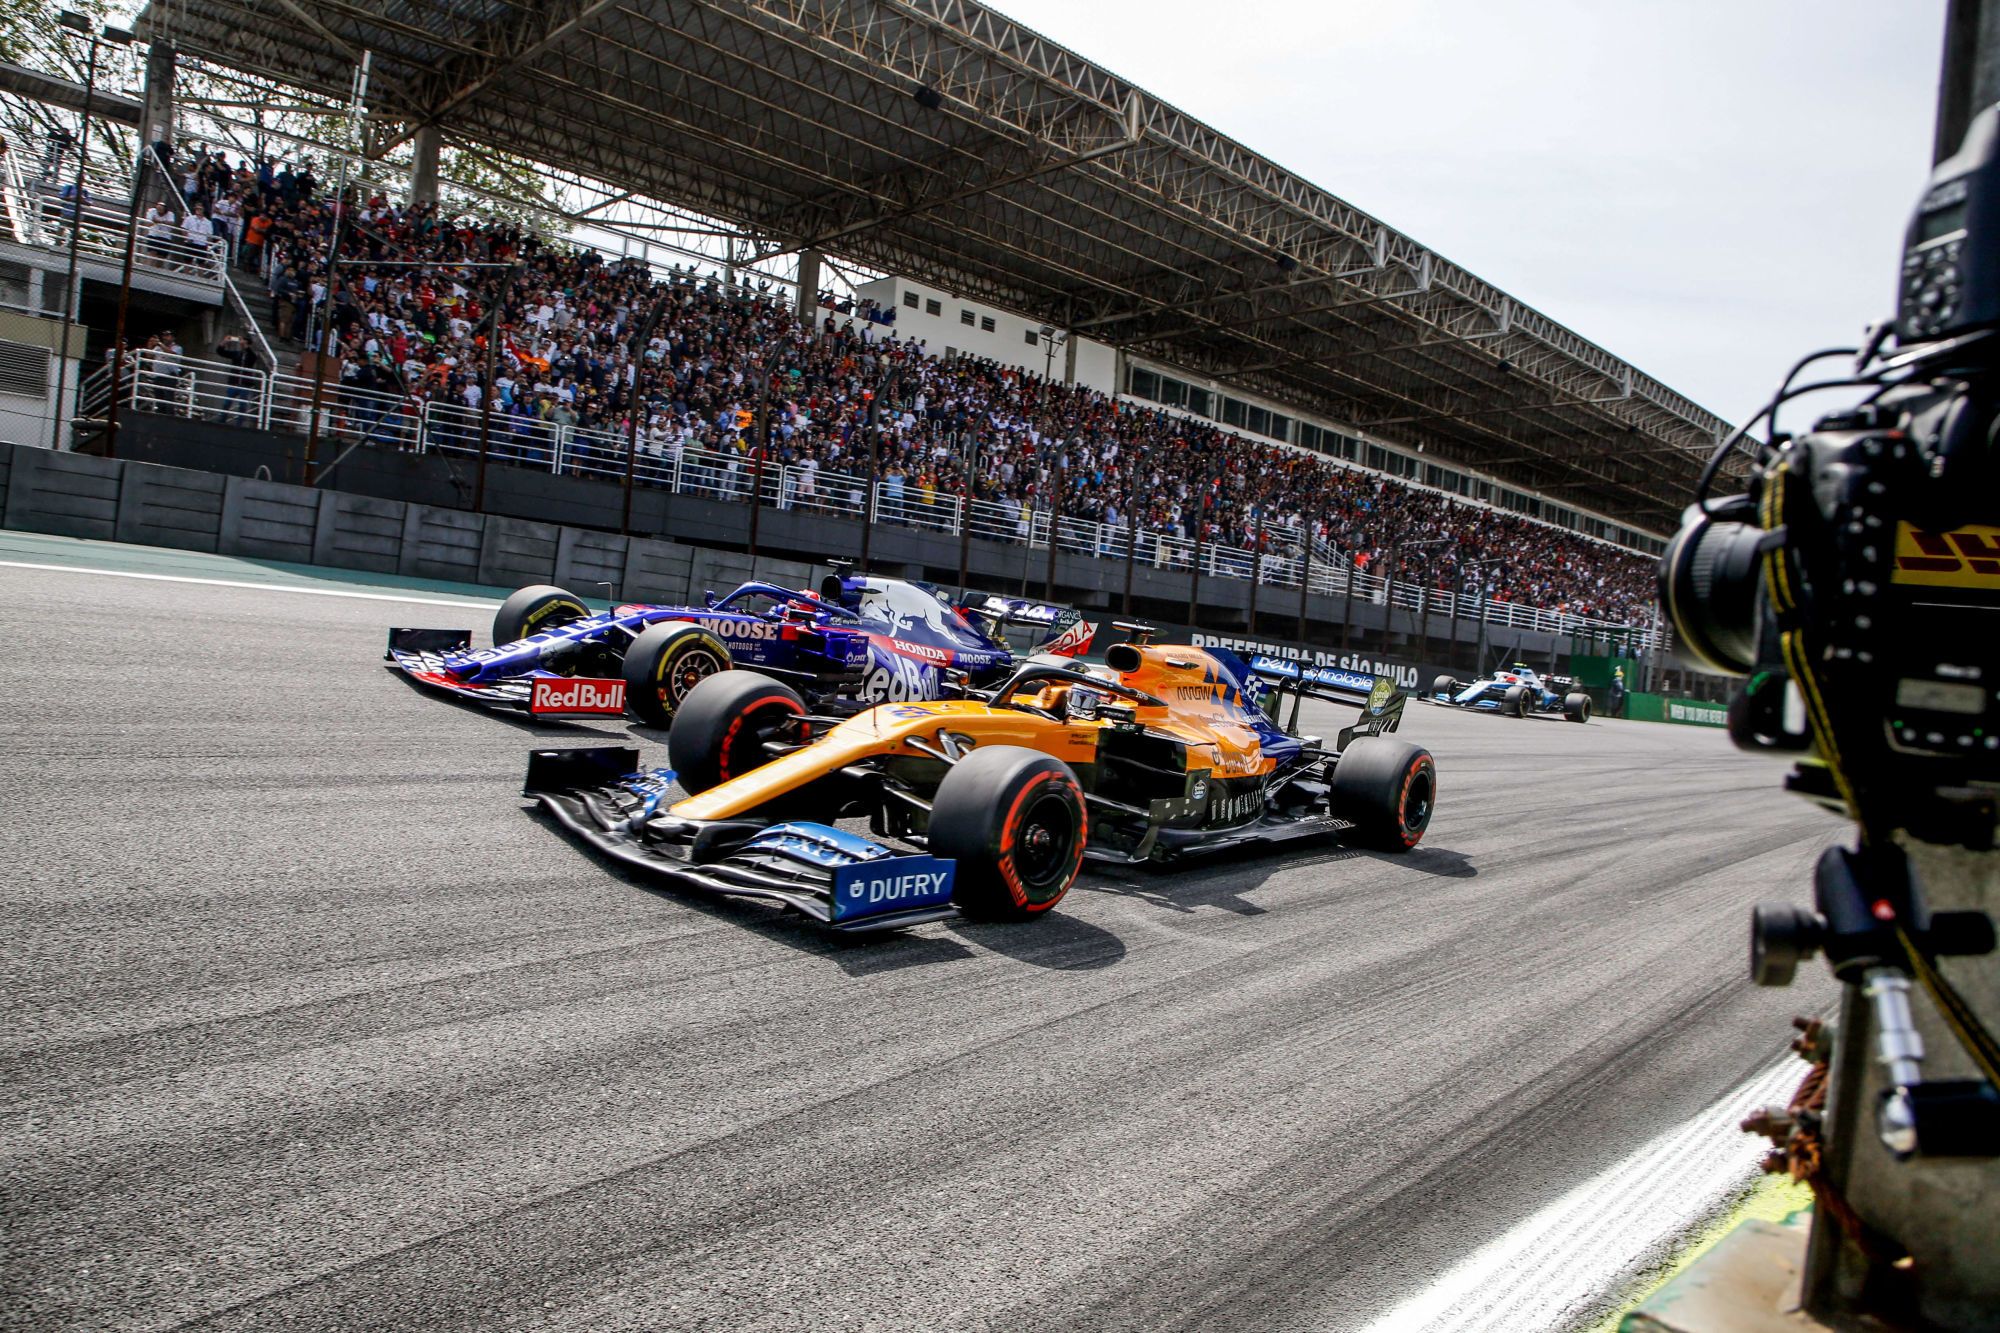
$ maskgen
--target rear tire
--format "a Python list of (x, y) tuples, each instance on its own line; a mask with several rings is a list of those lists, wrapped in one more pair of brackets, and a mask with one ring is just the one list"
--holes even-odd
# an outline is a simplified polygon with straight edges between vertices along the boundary
[(1431, 754), (1419, 746), (1380, 737), (1361, 737), (1352, 742), (1336, 761), (1332, 780), (1331, 813), (1355, 824), (1349, 840), (1390, 851), (1407, 851), (1420, 843), (1431, 819), (1436, 797), (1435, 767)]
[(1532, 707), (1527, 687), (1520, 685), (1513, 685), (1508, 687), (1504, 695), (1502, 712), (1508, 715), (1525, 718), (1530, 714)]
[(629, 709), (645, 723), (658, 727), (670, 726), (679, 707), (697, 684), (730, 668), (733, 664), (728, 648), (705, 628), (688, 621), (667, 621), (647, 627), (629, 646), (622, 661)]
[(521, 588), (506, 598), (493, 621), (493, 641), (495, 646), (511, 643), (592, 615), (580, 598), (560, 587), (552, 585), (530, 585)]
[(933, 798), (928, 847), (931, 855), (956, 861), (953, 900), (969, 916), (993, 920), (1026, 920), (1043, 915), (1064, 897), (1079, 872), (1087, 838), (1087, 815), (1082, 789), (1069, 765), (1025, 747), (999, 745), (977, 749), (947, 771)]
[(775, 737), (787, 721), (805, 711), (803, 700), (789, 685), (754, 672), (730, 670), (701, 679), (680, 702), (669, 737), (668, 756), (682, 787), (691, 793), (703, 792), (770, 761), (762, 743)]
[(1576, 723), (1588, 723), (1591, 715), (1591, 700), (1587, 694), (1580, 692), (1572, 692), (1564, 698), (1564, 712), (1567, 720)]

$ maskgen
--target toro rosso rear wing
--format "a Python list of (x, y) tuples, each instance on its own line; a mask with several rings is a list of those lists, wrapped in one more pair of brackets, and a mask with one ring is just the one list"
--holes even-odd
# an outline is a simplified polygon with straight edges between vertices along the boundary
[(641, 770), (637, 748), (589, 747), (532, 751), (522, 794), (536, 799), (570, 833), (601, 854), (656, 878), (718, 894), (772, 900), (835, 932), (855, 934), (898, 929), (959, 915), (952, 899), (956, 862), (924, 855), (901, 855), (869, 838), (827, 825), (801, 821), (772, 824), (741, 820), (692, 821), (669, 815), (676, 777), (672, 769)]
[(1084, 619), (1077, 609), (993, 594), (973, 593), (963, 598), (958, 605), (961, 611), (980, 616), (999, 625), (1024, 627), (1036, 632), (1025, 646), (1028, 652), (1074, 657), (1087, 653), (1098, 626)]
[(1304, 698), (1358, 707), (1362, 715), (1355, 725), (1340, 732), (1335, 746), (1343, 750), (1355, 736), (1389, 734), (1398, 729), (1409, 694), (1398, 689), (1392, 676), (1312, 666), (1260, 654), (1249, 663), (1254, 674), (1272, 685), (1264, 703), (1269, 714), (1277, 720), (1288, 692), (1292, 695), (1290, 717), (1284, 726), (1296, 734), (1299, 708)]

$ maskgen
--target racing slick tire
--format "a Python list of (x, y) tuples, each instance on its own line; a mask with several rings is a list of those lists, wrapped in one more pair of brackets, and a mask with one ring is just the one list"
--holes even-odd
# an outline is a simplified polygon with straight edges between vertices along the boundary
[(511, 643), (588, 616), (592, 613), (577, 596), (555, 585), (527, 585), (508, 596), (495, 616), (493, 627), (493, 642), (495, 646)]
[(1528, 687), (1521, 685), (1513, 685), (1508, 687), (1503, 697), (1503, 706), (1501, 710), (1502, 714), (1523, 718), (1528, 717), (1533, 710), (1533, 702)]
[(1330, 813), (1354, 824), (1350, 840), (1385, 850), (1401, 852), (1415, 847), (1425, 834), (1433, 812), (1436, 795), (1435, 767), (1431, 754), (1419, 746), (1382, 737), (1360, 737), (1341, 753), (1333, 770)]
[(1064, 897), (1080, 870), (1087, 836), (1087, 815), (1082, 789), (1073, 771), (1064, 762), (1025, 747), (998, 745), (978, 748), (946, 772), (933, 798), (928, 846), (931, 855), (956, 861), (953, 900), (967, 916), (991, 920), (1027, 920), (1043, 915)]
[(1566, 720), (1577, 723), (1588, 723), (1591, 715), (1591, 700), (1587, 694), (1580, 692), (1572, 692), (1565, 696), (1563, 710)]
[(627, 648), (623, 660), (628, 708), (644, 722), (655, 727), (670, 726), (679, 707), (697, 684), (732, 667), (733, 661), (727, 646), (707, 629), (688, 621), (667, 621), (647, 627)]
[(806, 711), (800, 693), (784, 683), (752, 671), (726, 670), (699, 680), (685, 695), (673, 717), (668, 746), (669, 759), (682, 787), (691, 793), (701, 793), (770, 761), (762, 743), (773, 739), (788, 720)]
[(1453, 677), (1449, 675), (1439, 675), (1434, 680), (1431, 692), (1433, 698), (1440, 695), (1446, 695), (1455, 696), (1460, 690), (1459, 682)]

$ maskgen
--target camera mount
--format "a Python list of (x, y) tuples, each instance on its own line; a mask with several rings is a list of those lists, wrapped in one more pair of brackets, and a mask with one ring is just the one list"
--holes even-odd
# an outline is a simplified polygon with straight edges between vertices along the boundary
[(1898, 1158), (2000, 1156), (2000, 1091), (1988, 1080), (1924, 1081), (1922, 1067), (1926, 1049), (1913, 1021), (1910, 999), (1913, 976), (1921, 976), (1948, 1013), (1955, 996), (1930, 964), (1939, 956), (1982, 956), (1995, 950), (1995, 923), (1982, 911), (1929, 912), (1903, 849), (1890, 845), (1852, 850), (1830, 847), (1815, 868), (1815, 911), (1782, 902), (1763, 902), (1753, 910), (1750, 977), (1759, 986), (1789, 986), (1799, 963), (1823, 952), (1837, 979), (1860, 987), (1871, 1005), (1877, 1037), (1877, 1058), (1884, 1067), (1889, 1087), (1877, 1109), (1877, 1136)]

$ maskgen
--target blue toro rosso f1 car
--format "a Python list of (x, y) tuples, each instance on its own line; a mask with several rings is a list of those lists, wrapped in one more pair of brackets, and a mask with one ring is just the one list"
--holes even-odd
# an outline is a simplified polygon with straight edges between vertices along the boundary
[(470, 630), (391, 629), (385, 660), (415, 683), (470, 702), (546, 716), (633, 715), (653, 726), (667, 726), (687, 692), (702, 680), (729, 668), (746, 668), (789, 683), (819, 713), (849, 713), (878, 703), (929, 700), (1000, 680), (1018, 663), (1010, 628), (1034, 651), (1073, 655), (1086, 649), (1094, 630), (1075, 610), (981, 594), (956, 607), (930, 585), (838, 571), (811, 593), (753, 580), (700, 607), (629, 604), (593, 613), (578, 596), (552, 584), (524, 587), (507, 598), (494, 618), (492, 648), (473, 649)]
[(1435, 704), (1499, 713), (1522, 718), (1538, 713), (1560, 713), (1570, 722), (1585, 723), (1591, 718), (1591, 700), (1587, 694), (1577, 689), (1572, 678), (1542, 675), (1522, 663), (1515, 663), (1480, 680), (1466, 683), (1446, 674), (1436, 677), (1429, 698)]

